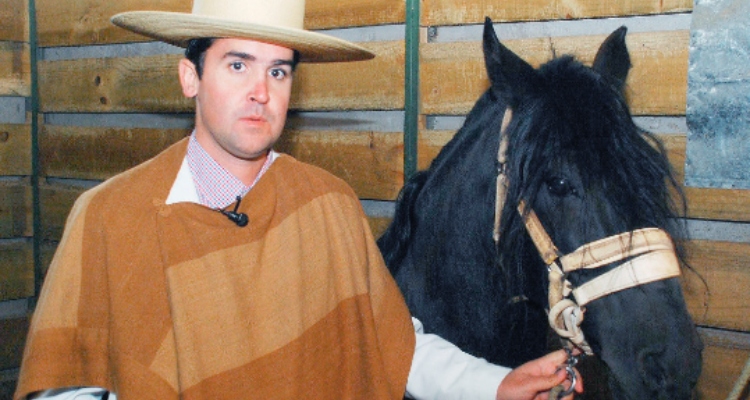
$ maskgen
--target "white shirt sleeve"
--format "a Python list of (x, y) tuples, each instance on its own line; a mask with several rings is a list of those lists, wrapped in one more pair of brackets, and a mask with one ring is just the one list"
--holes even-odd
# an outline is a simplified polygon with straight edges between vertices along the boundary
[(114, 393), (107, 393), (107, 391), (103, 389), (94, 387), (83, 387), (79, 388), (73, 388), (57, 389), (44, 391), (33, 397), (30, 398), (36, 400), (36, 399), (45, 400), (101, 400), (105, 398), (105, 394), (107, 400), (116, 400), (116, 397)]
[(492, 364), (483, 359), (467, 354), (451, 343), (437, 335), (424, 333), (424, 328), (418, 319), (412, 318), (416, 336), (416, 347), (406, 389), (406, 396), (418, 400), (436, 400), (440, 399), (453, 400), (465, 399), (478, 400), (495, 400), (498, 386), (512, 369)]

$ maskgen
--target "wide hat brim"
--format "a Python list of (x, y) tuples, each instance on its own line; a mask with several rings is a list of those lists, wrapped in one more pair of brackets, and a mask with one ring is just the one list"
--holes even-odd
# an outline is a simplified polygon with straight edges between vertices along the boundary
[(365, 48), (351, 42), (328, 35), (306, 30), (242, 22), (184, 13), (156, 11), (134, 11), (117, 14), (110, 19), (113, 24), (140, 34), (181, 47), (186, 47), (188, 40), (198, 38), (236, 38), (249, 39), (290, 48), (299, 51), (301, 62), (332, 62), (365, 60), (373, 58), (374, 54)]

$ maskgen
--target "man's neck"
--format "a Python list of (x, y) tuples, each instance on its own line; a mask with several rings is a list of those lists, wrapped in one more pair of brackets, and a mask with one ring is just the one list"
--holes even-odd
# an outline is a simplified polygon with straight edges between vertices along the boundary
[[(244, 182), (230, 170), (213, 158), (201, 145), (194, 134), (190, 139), (186, 158), (199, 200), (201, 204), (214, 208), (221, 208), (233, 202), (237, 196), (244, 196), (254, 185), (269, 167), (276, 155), (270, 150), (263, 159), (264, 164), (252, 172), (253, 179), (248, 183)], [(249, 166), (245, 165), (242, 170), (247, 171)]]
[(259, 174), (268, 160), (270, 150), (266, 150), (256, 157), (245, 159), (231, 154), (214, 141), (209, 139), (206, 134), (202, 135), (198, 132), (194, 132), (195, 138), (203, 150), (216, 162), (244, 184), (248, 186), (252, 185), (257, 179)]

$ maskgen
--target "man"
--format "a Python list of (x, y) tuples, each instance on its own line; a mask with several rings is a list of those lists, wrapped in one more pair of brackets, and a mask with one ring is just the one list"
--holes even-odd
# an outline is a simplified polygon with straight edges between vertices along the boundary
[(199, 399), (240, 398), (279, 399), (400, 399), (405, 393), (418, 398), (431, 398), (458, 393), (469, 399), (482, 391), (500, 399), (546, 398), (546, 391), (565, 380), (565, 373), (555, 371), (565, 358), (560, 351), (512, 371), (466, 355), (438, 337), (421, 333), (419, 322), (411, 320), (399, 291), (385, 268), (355, 194), (342, 181), (325, 172), (271, 150), (283, 131), (296, 61), (310, 62), (362, 60), (373, 57), (365, 48), (334, 38), (302, 30), (304, 0), (195, 0), (192, 13), (132, 12), (113, 17), (114, 24), (188, 49), (178, 68), (183, 95), (195, 99), (195, 130), (189, 138), (175, 144), (151, 160), (109, 180), (82, 195), (73, 208), (61, 242), (49, 270), (29, 334), (16, 399), (30, 395), (44, 398)]

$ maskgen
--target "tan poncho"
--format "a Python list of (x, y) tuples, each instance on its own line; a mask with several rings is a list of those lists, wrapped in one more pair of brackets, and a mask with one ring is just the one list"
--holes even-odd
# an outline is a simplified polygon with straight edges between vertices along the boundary
[(164, 204), (183, 158), (187, 142), (183, 140), (152, 160), (114, 178), (83, 194), (72, 209), (63, 238), (48, 273), (28, 339), (16, 397), (42, 389), (76, 386), (100, 386), (115, 392), (120, 400), (164, 399), (400, 399), (403, 395), (414, 349), (414, 332), (409, 313), (396, 286), (384, 266), (356, 196), (346, 184), (321, 170), (281, 155), (243, 201), (240, 210), (248, 214), (251, 223), (242, 229), (217, 212), (193, 203)]

